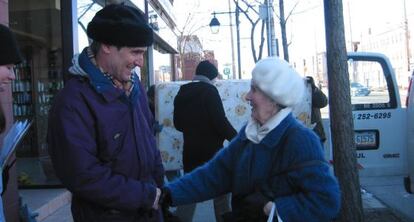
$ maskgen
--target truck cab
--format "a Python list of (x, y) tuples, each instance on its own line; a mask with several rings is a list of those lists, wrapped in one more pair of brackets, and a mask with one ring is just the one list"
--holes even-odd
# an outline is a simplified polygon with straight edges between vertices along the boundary
[[(354, 128), (354, 135), (357, 151), (357, 157), (360, 168), (360, 176), (383, 176), (406, 175), (408, 171), (407, 166), (407, 114), (406, 109), (402, 106), (398, 87), (393, 69), (389, 60), (385, 55), (378, 53), (353, 52), (348, 54), (348, 69), (350, 78), (350, 82), (355, 84), (350, 86), (355, 88), (353, 94), (350, 88), (353, 114)], [(323, 121), (327, 135), (328, 158), (332, 158), (332, 152), (329, 125), (329, 119), (325, 118)]]

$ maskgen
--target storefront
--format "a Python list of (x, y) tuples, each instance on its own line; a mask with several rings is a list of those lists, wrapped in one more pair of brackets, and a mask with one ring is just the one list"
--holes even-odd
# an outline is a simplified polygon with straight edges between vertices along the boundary
[[(62, 187), (59, 180), (55, 177), (48, 153), (46, 140), (47, 130), (47, 120), (49, 109), (55, 95), (64, 85), (67, 70), (71, 63), (72, 56), (89, 44), (84, 30), (95, 13), (106, 4), (121, 2), (135, 6), (148, 15), (152, 15), (150, 22), (156, 32), (154, 46), (149, 48), (146, 58), (145, 66), (141, 70), (140, 74), (143, 84), (147, 87), (151, 84), (174, 80), (176, 73), (176, 64), (173, 57), (176, 52), (176, 38), (173, 31), (175, 24), (171, 13), (172, 3), (168, 0), (153, 0), (143, 1), (139, 0), (127, 1), (79, 0), (66, 1), (46, 0), (35, 1), (18, 0), (9, 1), (4, 6), (0, 4), (0, 14), (9, 16), (3, 19), (0, 15), (0, 22), (9, 26), (15, 34), (25, 60), (15, 68), (16, 79), (12, 85), (10, 91), (0, 94), (1, 100), (7, 116), (16, 121), (27, 119), (33, 122), (29, 131), (16, 149), (17, 163), (13, 168), (8, 190), (4, 197), (7, 221), (17, 221), (18, 203), (17, 189), (48, 188)], [(157, 15), (155, 21), (153, 15)], [(158, 23), (158, 29), (154, 26)]]
[(153, 79), (150, 79), (149, 84), (156, 84), (162, 82), (166, 82), (173, 81), (177, 79), (177, 71), (176, 64), (174, 60), (174, 55), (178, 53), (176, 49), (177, 49), (177, 37), (173, 32), (175, 25), (175, 19), (172, 13), (172, 7), (168, 0), (160, 0), (156, 1), (150, 1), (148, 7), (149, 23), (153, 28), (155, 32), (155, 43), (151, 51), (149, 52), (153, 54), (153, 61), (152, 65)]

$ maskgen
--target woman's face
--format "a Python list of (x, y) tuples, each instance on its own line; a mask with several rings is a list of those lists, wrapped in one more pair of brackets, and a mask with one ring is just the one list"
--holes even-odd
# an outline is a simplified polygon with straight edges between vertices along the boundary
[(260, 90), (259, 88), (252, 83), (250, 90), (246, 95), (246, 99), (249, 101), (252, 108), (252, 115), (251, 113), (252, 118), (262, 125), (267, 122), (270, 118), (278, 112), (278, 107), (274, 101)]
[(4, 87), (8, 84), (9, 84), (15, 79), (15, 75), (13, 67), (14, 67), (14, 64), (10, 64), (6, 65), (0, 65), (0, 92), (4, 91)]

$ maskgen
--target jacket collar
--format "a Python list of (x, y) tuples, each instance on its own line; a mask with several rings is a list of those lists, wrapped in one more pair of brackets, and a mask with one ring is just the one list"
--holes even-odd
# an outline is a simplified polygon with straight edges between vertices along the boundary
[(194, 76), (192, 81), (198, 81), (207, 83), (213, 85), (213, 83), (210, 79), (205, 76), (201, 75), (196, 75)]
[[(292, 114), (291, 112), (286, 118), (284, 118), (278, 126), (272, 130), (262, 139), (258, 145), (260, 146), (264, 145), (266, 147), (271, 148), (277, 145), (280, 141), (287, 130), (289, 128), (294, 124), (296, 120), (295, 119)], [(241, 140), (249, 140), (246, 136), (245, 129), (246, 125), (239, 131), (241, 132), (240, 137)]]
[[(116, 88), (113, 84), (111, 80), (110, 80), (91, 62), (89, 56), (88, 58), (86, 47), (79, 56), (79, 64), (82, 69), (86, 72), (88, 77), (90, 81), (91, 86), (95, 89), (95, 91), (101, 94), (107, 102), (111, 102), (116, 100), (121, 96), (126, 94), (120, 89)], [(138, 84), (136, 84), (139, 80), (137, 75), (133, 75), (134, 81), (135, 82), (132, 91), (130, 95), (130, 101), (137, 101), (136, 98), (139, 93), (138, 88)]]

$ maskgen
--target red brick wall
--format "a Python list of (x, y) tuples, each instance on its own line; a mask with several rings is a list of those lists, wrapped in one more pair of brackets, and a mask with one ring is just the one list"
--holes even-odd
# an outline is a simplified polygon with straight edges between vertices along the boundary
[(181, 80), (192, 80), (195, 73), (196, 68), (198, 64), (202, 59), (199, 53), (187, 53), (184, 55), (183, 62), (183, 71), (182, 69), (183, 79)]
[[(18, 212), (19, 208), (18, 197), (17, 182), (16, 169), (15, 165), (10, 171), (10, 176), (8, 186), (7, 184), (7, 189), (2, 198), (3, 199), (3, 203), (6, 219), (7, 222), (19, 222)], [(6, 115), (7, 123), (7, 130), (9, 129), (12, 122), (13, 122), (12, 107), (12, 98), (11, 87), (7, 87), (4, 92), (0, 92), (0, 105), (3, 109)], [(9, 20), (8, 0), (0, 0), (0, 23), (8, 26)], [(4, 134), (0, 135), (0, 140), (3, 141)], [(11, 159), (15, 159), (14, 155)]]

